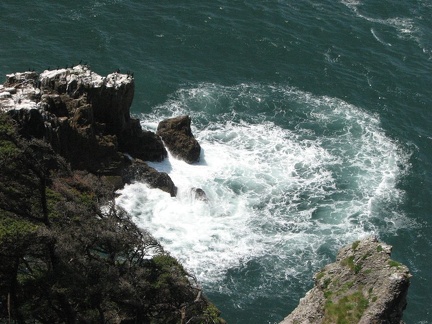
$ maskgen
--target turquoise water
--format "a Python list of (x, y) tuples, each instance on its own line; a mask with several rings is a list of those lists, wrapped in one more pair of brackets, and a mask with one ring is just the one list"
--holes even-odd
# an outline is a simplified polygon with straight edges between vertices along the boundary
[[(77, 64), (81, 60), (101, 75), (117, 70), (134, 71), (137, 91), (131, 111), (143, 120), (143, 128), (154, 129), (160, 119), (179, 114), (191, 114), (194, 133), (203, 147), (201, 162), (191, 167), (172, 157), (154, 167), (168, 172), (180, 188), (176, 200), (140, 184), (126, 187), (118, 201), (135, 216), (138, 223), (147, 228), (200, 280), (208, 295), (218, 306), (229, 323), (277, 323), (296, 306), (300, 297), (312, 286), (312, 275), (324, 264), (333, 260), (339, 246), (368, 235), (374, 235), (394, 246), (393, 258), (408, 265), (413, 274), (404, 320), (408, 323), (432, 323), (431, 249), (432, 245), (432, 111), (432, 3), (426, 0), (398, 1), (343, 0), (339, 1), (198, 1), (168, 2), (112, 0), (60, 2), (3, 0), (0, 4), (0, 74), (31, 69), (38, 71)], [(203, 187), (209, 198), (209, 204), (194, 201), (190, 194), (190, 187)]]

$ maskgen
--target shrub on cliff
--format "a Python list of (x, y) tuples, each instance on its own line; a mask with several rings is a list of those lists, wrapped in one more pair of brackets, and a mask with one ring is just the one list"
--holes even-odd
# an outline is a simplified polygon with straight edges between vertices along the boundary
[(0, 322), (37, 323), (219, 323), (218, 311), (201, 295), (201, 291), (194, 280), (175, 259), (168, 255), (149, 233), (138, 228), (127, 213), (115, 206), (112, 189), (105, 184), (95, 175), (70, 170), (66, 162), (53, 151), (50, 146), (40, 140), (22, 138), (11, 119), (0, 112)]

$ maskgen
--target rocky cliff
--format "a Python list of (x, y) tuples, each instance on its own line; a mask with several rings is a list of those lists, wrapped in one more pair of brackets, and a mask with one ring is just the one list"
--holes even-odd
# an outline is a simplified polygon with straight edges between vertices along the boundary
[(338, 253), (336, 262), (328, 265), (315, 275), (315, 285), (300, 302), (297, 308), (281, 322), (281, 324), (302, 323), (402, 323), (402, 313), (406, 306), (406, 298), (411, 276), (407, 267), (390, 258), (391, 246), (379, 242), (376, 238), (370, 237), (343, 247)]
[(114, 72), (103, 78), (83, 65), (70, 68), (46, 71), (40, 74), (29, 72), (9, 74), (5, 83), (0, 86), (0, 323), (21, 323), (226, 323), (219, 316), (220, 312), (204, 295), (198, 283), (148, 232), (136, 226), (129, 215), (115, 204), (114, 190), (126, 182), (143, 181), (174, 196), (177, 190), (169, 176), (150, 167), (143, 160), (159, 161), (166, 157), (167, 153), (159, 136), (152, 132), (142, 130), (138, 119), (131, 118), (129, 110), (134, 91), (134, 81), (131, 75)]
[[(0, 88), (0, 110), (5, 111), (18, 123), (21, 135), (30, 138), (43, 138), (61, 155), (70, 163), (73, 169), (86, 170), (96, 174), (113, 177), (117, 187), (134, 180), (133, 175), (139, 175), (141, 180), (170, 193), (175, 196), (175, 187), (168, 175), (159, 173), (140, 160), (161, 161), (167, 156), (167, 152), (159, 136), (152, 132), (143, 130), (138, 119), (131, 118), (130, 109), (134, 93), (134, 80), (131, 75), (115, 72), (103, 77), (92, 71), (86, 65), (78, 65), (70, 68), (44, 71), (40, 74), (31, 71), (27, 72), (8, 74), (6, 81)], [(133, 164), (138, 160), (138, 165)]]

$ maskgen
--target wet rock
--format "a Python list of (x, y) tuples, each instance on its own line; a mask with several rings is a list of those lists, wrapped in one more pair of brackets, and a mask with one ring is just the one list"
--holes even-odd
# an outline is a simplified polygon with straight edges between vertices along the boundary
[(344, 247), (339, 251), (336, 262), (328, 265), (315, 275), (315, 285), (300, 302), (296, 309), (281, 322), (281, 324), (300, 323), (373, 323), (402, 323), (403, 311), (407, 304), (406, 299), (411, 275), (407, 267), (395, 261), (390, 259), (391, 246), (385, 244), (374, 238), (370, 237)]
[(178, 158), (182, 159), (188, 163), (198, 162), (200, 157), (201, 147), (193, 135), (191, 129), (191, 118), (188, 116), (181, 116), (173, 118), (167, 119), (160, 122), (157, 129), (157, 134), (162, 138), (168, 149), (172, 154)]
[(166, 150), (160, 137), (155, 134), (154, 132), (142, 130), (138, 119), (131, 119), (129, 128), (123, 131), (119, 137), (120, 150), (127, 153), (136, 158), (147, 161), (154, 161), (158, 162), (164, 160), (168, 155)]
[(125, 183), (130, 183), (134, 181), (141, 181), (147, 183), (150, 187), (159, 189), (168, 193), (173, 197), (176, 197), (177, 189), (175, 185), (169, 175), (164, 172), (159, 172), (155, 169), (149, 166), (144, 162), (140, 160), (136, 159), (133, 163), (124, 169), (122, 177)]
[(204, 190), (200, 188), (196, 188), (194, 186), (191, 190), (192, 196), (195, 200), (204, 201), (204, 202), (208, 202), (208, 198)]

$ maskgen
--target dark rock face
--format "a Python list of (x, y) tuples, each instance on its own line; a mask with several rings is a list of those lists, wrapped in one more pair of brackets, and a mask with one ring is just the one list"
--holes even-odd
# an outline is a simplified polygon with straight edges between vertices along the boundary
[(43, 118), (41, 114), (38, 110), (34, 109), (27, 110), (23, 109), (17, 110), (13, 109), (8, 111), (8, 114), (17, 122), (20, 134), (26, 138), (30, 138), (32, 137), (40, 139), (45, 135), (45, 129), (44, 122)]
[(173, 197), (176, 197), (177, 189), (172, 180), (167, 174), (163, 172), (159, 172), (153, 168), (149, 166), (144, 162), (139, 160), (135, 160), (131, 165), (124, 169), (123, 174), (123, 181), (126, 183), (130, 183), (135, 180), (145, 182), (153, 188), (157, 188), (168, 193)]
[(138, 119), (130, 119), (130, 127), (123, 131), (119, 137), (119, 142), (120, 150), (127, 153), (136, 158), (147, 161), (163, 161), (167, 156), (167, 152), (160, 137), (150, 131), (146, 131), (142, 130)]
[[(121, 176), (123, 171), (131, 162), (124, 158), (123, 151), (135, 158), (151, 161), (162, 161), (168, 154), (159, 136), (152, 132), (142, 130), (139, 120), (130, 117), (130, 108), (134, 93), (134, 80), (130, 75), (115, 73), (103, 77), (93, 72), (86, 66), (79, 65), (72, 68), (45, 71), (40, 74), (29, 72), (9, 74), (5, 84), (0, 86), (0, 110), (7, 111), (16, 121), (23, 136), (28, 137), (45, 138), (57, 153), (63, 156), (71, 165), (73, 169), (86, 170), (99, 175), (110, 176)], [(170, 178), (166, 174), (156, 177), (154, 169), (152, 185), (162, 187), (163, 179)], [(148, 176), (143, 178), (150, 180)]]
[(360, 323), (364, 324), (373, 323), (381, 323), (398, 324), (402, 323), (402, 314), (407, 304), (406, 299), (411, 276), (407, 267), (390, 259), (391, 246), (381, 243), (375, 238), (368, 238), (354, 243), (341, 249), (338, 254), (336, 262), (328, 265), (315, 275), (315, 285), (300, 302), (297, 308), (281, 322), (281, 324), (302, 323)]
[(193, 163), (199, 161), (201, 147), (194, 137), (191, 130), (191, 120), (189, 116), (180, 116), (173, 118), (167, 119), (160, 122), (157, 129), (157, 133), (163, 140), (171, 153), (175, 156), (184, 160), (188, 163)]

